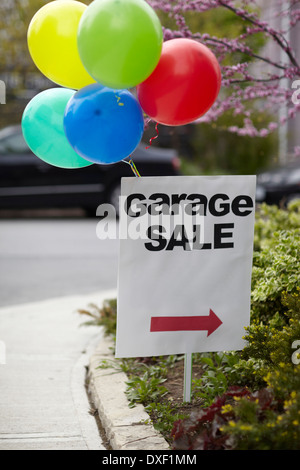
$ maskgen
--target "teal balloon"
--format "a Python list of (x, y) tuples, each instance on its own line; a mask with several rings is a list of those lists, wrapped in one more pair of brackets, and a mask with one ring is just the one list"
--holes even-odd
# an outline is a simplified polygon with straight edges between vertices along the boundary
[(64, 115), (66, 107), (69, 101), (74, 95), (75, 91), (63, 88), (53, 88), (40, 93), (31, 100), (24, 111), (22, 119), (22, 127), (23, 135), (28, 146), (35, 155), (45, 162), (56, 167), (68, 169), (75, 169), (90, 166), (92, 163), (79, 156), (70, 145), (66, 137), (64, 130)]

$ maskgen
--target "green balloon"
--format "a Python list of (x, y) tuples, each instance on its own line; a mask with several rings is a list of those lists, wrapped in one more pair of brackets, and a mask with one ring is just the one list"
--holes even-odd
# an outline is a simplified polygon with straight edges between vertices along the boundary
[(161, 54), (163, 39), (162, 27), (159, 19), (154, 10), (143, 0), (95, 0), (88, 6), (81, 19), (78, 31), (78, 49), (83, 64), (90, 75), (101, 84), (114, 89), (121, 89), (134, 87), (148, 78), (157, 66)]
[(61, 88), (53, 88), (40, 93), (31, 100), (25, 109), (22, 119), (22, 129), (25, 140), (29, 147), (36, 156), (47, 163), (57, 167), (69, 169), (85, 167), (92, 164), (78, 155), (73, 149), (68, 141), (64, 131), (64, 115), (67, 104), (74, 94), (73, 90)]

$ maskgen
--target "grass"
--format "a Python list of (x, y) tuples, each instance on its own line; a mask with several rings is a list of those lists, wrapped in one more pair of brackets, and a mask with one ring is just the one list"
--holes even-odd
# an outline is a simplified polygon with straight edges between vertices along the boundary
[[(138, 404), (142, 404), (147, 412), (154, 427), (163, 435), (166, 440), (170, 442), (170, 434), (174, 424), (177, 420), (186, 418), (205, 401), (196, 392), (191, 403), (183, 403), (183, 389), (184, 355), (171, 355), (169, 356), (121, 359), (110, 361), (102, 361), (98, 368), (112, 368), (124, 372), (128, 377), (126, 393), (130, 408)], [(83, 325), (102, 326), (105, 334), (115, 339), (116, 333), (117, 299), (107, 299), (101, 307), (91, 303), (87, 309), (79, 309), (79, 313), (89, 318)], [(193, 367), (193, 377), (197, 384), (203, 371), (202, 366), (196, 358)]]

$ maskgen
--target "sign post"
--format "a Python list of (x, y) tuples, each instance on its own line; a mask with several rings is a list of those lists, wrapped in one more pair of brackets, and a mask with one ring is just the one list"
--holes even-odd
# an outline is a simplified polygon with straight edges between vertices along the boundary
[(123, 178), (120, 211), (120, 245), (116, 357), (139, 357), (178, 354), (185, 354), (184, 400), (188, 402), (191, 398), (191, 382), (192, 354), (198, 352), (237, 350), (244, 348), (244, 327), (249, 325), (255, 206), (256, 176), (200, 176), (190, 177), (180, 176), (176, 177), (163, 177)]
[(191, 353), (187, 353), (186, 355), (185, 353), (184, 368), (184, 393), (183, 400), (186, 404), (187, 403), (191, 402), (192, 388), (192, 363), (193, 357)]

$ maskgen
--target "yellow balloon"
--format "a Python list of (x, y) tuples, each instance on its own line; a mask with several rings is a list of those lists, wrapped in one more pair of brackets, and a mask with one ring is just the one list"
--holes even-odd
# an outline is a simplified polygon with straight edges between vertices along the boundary
[(85, 69), (80, 58), (77, 45), (77, 32), (80, 20), (87, 7), (86, 5), (80, 2), (72, 0), (55, 0), (45, 5), (34, 15), (29, 26), (27, 39), (30, 54), (35, 64), (44, 75), (55, 83), (63, 87), (70, 88), (77, 90), (95, 82)]

